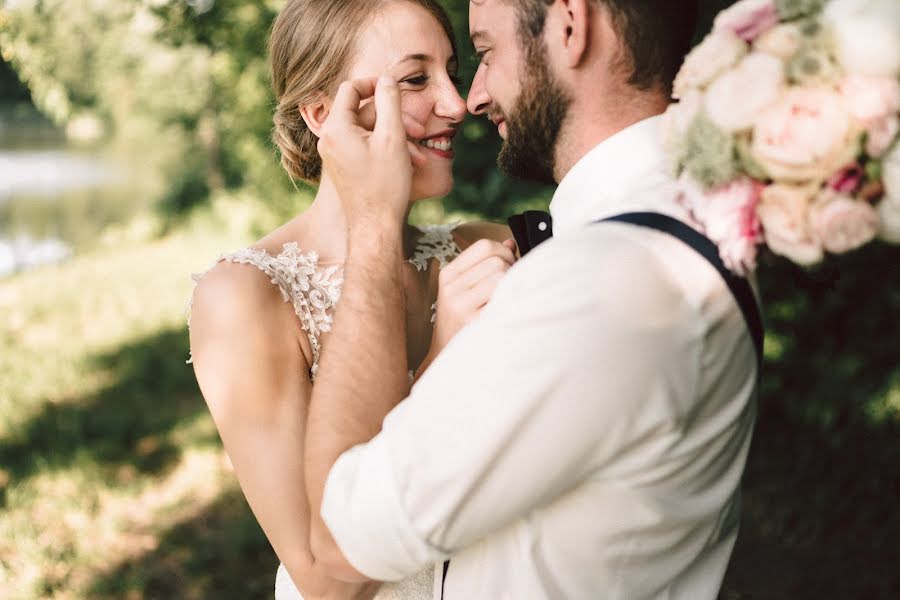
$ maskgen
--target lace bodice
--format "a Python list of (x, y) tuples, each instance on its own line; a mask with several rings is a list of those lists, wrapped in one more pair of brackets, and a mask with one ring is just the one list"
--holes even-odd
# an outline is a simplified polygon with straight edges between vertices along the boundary
[[(302, 251), (297, 243), (287, 243), (279, 255), (273, 255), (261, 249), (245, 248), (219, 257), (208, 270), (193, 276), (195, 283), (199, 281), (205, 274), (221, 261), (252, 265), (264, 272), (279, 289), (285, 302), (291, 302), (302, 327), (308, 337), (312, 353), (311, 380), (315, 379), (319, 364), (322, 334), (330, 331), (334, 316), (334, 311), (339, 301), (344, 280), (343, 265), (320, 265), (317, 251)], [(441, 268), (460, 253), (452, 234), (456, 224), (444, 225), (432, 225), (419, 228), (422, 234), (417, 242), (413, 255), (408, 261), (420, 271), (425, 271), (432, 260), (436, 260)]]

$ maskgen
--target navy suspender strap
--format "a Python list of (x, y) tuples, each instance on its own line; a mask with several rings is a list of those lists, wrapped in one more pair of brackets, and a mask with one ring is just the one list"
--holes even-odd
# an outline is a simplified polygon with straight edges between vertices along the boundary
[(441, 585), (441, 600), (443, 600), (444, 596), (444, 588), (449, 567), (450, 561), (446, 560), (443, 564), (443, 571)]
[(695, 250), (709, 262), (720, 273), (733, 295), (744, 317), (755, 346), (758, 362), (761, 367), (763, 358), (764, 336), (764, 328), (761, 313), (751, 286), (746, 279), (735, 274), (727, 268), (721, 258), (717, 245), (705, 236), (681, 221), (663, 214), (651, 212), (637, 212), (623, 214), (600, 220), (598, 223), (609, 222), (617, 222), (646, 227), (667, 233), (677, 238)]

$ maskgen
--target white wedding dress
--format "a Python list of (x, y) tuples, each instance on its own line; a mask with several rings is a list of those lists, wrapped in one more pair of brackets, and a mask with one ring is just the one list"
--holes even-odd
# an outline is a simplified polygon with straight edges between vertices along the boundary
[[(215, 264), (224, 261), (252, 265), (263, 271), (280, 290), (285, 302), (291, 302), (302, 327), (308, 336), (314, 357), (309, 376), (315, 382), (321, 350), (320, 336), (331, 328), (335, 308), (340, 298), (343, 284), (343, 266), (320, 267), (316, 251), (303, 252), (296, 243), (284, 244), (282, 253), (274, 256), (260, 249), (246, 248), (220, 257)], [(461, 252), (451, 235), (456, 225), (433, 225), (423, 227), (413, 255), (408, 261), (420, 271), (426, 271), (435, 261), (441, 268)], [(401, 582), (383, 584), (373, 600), (432, 600), (434, 585), (434, 569), (430, 568)], [(276, 576), (275, 600), (304, 600), (293, 583), (283, 565), (280, 565)], [(193, 276), (198, 282), (203, 274)]]

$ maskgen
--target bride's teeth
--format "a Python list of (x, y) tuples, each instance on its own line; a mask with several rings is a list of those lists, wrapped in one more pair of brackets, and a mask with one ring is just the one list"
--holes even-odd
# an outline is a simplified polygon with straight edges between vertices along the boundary
[(452, 149), (452, 140), (436, 141), (432, 139), (421, 140), (420, 144), (428, 148), (441, 150), (446, 152)]

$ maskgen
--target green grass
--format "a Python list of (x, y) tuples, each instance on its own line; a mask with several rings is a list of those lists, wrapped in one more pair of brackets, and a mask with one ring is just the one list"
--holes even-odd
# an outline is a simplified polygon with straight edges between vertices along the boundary
[[(188, 273), (203, 269), (218, 252), (241, 245), (242, 238), (207, 231), (172, 235), (156, 242), (120, 242), (67, 263), (0, 282), (0, 595), (4, 600), (63, 599), (270, 599), (276, 561), (237, 487), (189, 367), (185, 309), (191, 286)], [(900, 249), (877, 246), (808, 273), (781, 263), (763, 266), (762, 288), (767, 300), (769, 342), (759, 420), (746, 478), (742, 530), (723, 590), (722, 598), (900, 598), (900, 513), (895, 508), (900, 487), (900, 284)]]
[(191, 287), (189, 272), (201, 270), (220, 251), (241, 244), (228, 237), (175, 235), (160, 241), (108, 247), (61, 266), (23, 275), (0, 284), (0, 500), (0, 595), (11, 600), (45, 598), (157, 598), (269, 598), (276, 561), (237, 488), (189, 366), (185, 310)]

